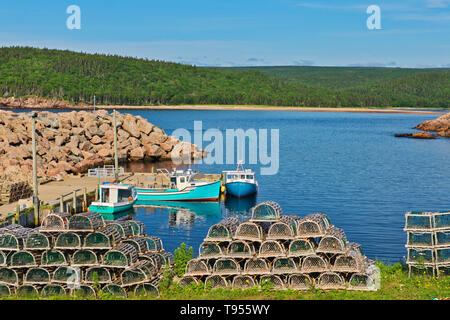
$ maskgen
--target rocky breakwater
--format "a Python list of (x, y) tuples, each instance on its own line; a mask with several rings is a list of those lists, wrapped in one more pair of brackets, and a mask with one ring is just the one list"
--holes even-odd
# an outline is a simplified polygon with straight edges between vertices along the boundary
[[(423, 130), (416, 133), (395, 134), (396, 137), (406, 137), (420, 139), (435, 139), (439, 137), (445, 137), (450, 138), (450, 113), (448, 113), (443, 115), (436, 119), (432, 120), (424, 121), (412, 129)], [(432, 134), (428, 132), (436, 132), (436, 134)]]
[(0, 107), (6, 109), (10, 108), (11, 109), (91, 109), (94, 107), (81, 102), (76, 105), (67, 101), (38, 97), (31, 96), (26, 98), (18, 97), (20, 98), (12, 97), (0, 97)]
[[(113, 142), (114, 138), (113, 125), (113, 115), (104, 110), (95, 112), (79, 111), (59, 113), (39, 112), (36, 123), (37, 141), (37, 152), (38, 176), (46, 178), (52, 178), (72, 173), (76, 174), (87, 171), (87, 169), (114, 162)], [(130, 161), (143, 160), (158, 161), (180, 159), (198, 159), (204, 156), (205, 152), (198, 147), (187, 142), (183, 142), (175, 137), (167, 135), (163, 129), (151, 123), (139, 116), (117, 113), (118, 149), (119, 160)], [(6, 111), (0, 111), (0, 178), (9, 181), (32, 181), (32, 158), (31, 119), (29, 114)]]

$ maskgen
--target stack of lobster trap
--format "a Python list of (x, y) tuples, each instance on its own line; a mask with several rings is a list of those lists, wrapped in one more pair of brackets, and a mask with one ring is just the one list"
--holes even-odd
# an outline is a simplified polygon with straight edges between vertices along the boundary
[(376, 268), (373, 262), (365, 257), (360, 246), (355, 243), (348, 242), (343, 230), (332, 225), (325, 213), (313, 213), (302, 218), (294, 215), (282, 215), (281, 207), (274, 201), (266, 201), (252, 208), (252, 218), (242, 222), (236, 217), (229, 217), (210, 227), (207, 235), (199, 249), (199, 256), (187, 262), (185, 276), (178, 281), (180, 286), (199, 284), (201, 280), (207, 288), (227, 287), (244, 289), (260, 285), (268, 281), (277, 289), (288, 289), (307, 290), (314, 287), (322, 289), (376, 290)]
[(32, 196), (32, 189), (28, 182), (23, 181), (14, 183), (10, 182), (4, 182), (0, 184), (0, 204), (6, 204), (14, 202), (20, 199), (24, 199), (28, 198)]
[(99, 289), (114, 296), (125, 297), (130, 293), (137, 295), (146, 294), (158, 294), (158, 283), (164, 265), (172, 265), (174, 255), (165, 251), (159, 238), (146, 235), (145, 228), (142, 222), (134, 220), (112, 221), (105, 221), (100, 213), (86, 212), (81, 214), (53, 213), (44, 218), (40, 227), (32, 229), (15, 224), (0, 228), (0, 295), (33, 295), (48, 296), (70, 294), (77, 294), (87, 296), (95, 296)]
[(431, 269), (433, 275), (447, 274), (450, 268), (450, 212), (414, 212), (412, 211), (405, 214), (406, 221), (404, 230), (407, 232), (407, 242), (406, 246), (408, 253), (406, 262), (409, 268), (409, 275), (414, 270)]

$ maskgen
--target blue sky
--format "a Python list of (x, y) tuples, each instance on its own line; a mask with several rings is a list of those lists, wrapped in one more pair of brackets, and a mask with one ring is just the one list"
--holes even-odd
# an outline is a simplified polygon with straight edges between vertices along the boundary
[[(0, 9), (0, 46), (22, 45), (124, 55), (206, 66), (289, 65), (341, 66), (450, 67), (450, 0), (372, 0), (368, 2), (348, 0), (335, 1), (319, 0), (223, 0), (89, 0), (54, 1), (44, 0), (26, 0), (9, 1), (3, 0)], [(67, 7), (73, 4), (81, 8), (81, 30), (70, 30), (66, 27)], [(366, 22), (370, 15), (365, 11), (369, 5), (378, 5), (381, 10), (381, 30), (368, 30)]]

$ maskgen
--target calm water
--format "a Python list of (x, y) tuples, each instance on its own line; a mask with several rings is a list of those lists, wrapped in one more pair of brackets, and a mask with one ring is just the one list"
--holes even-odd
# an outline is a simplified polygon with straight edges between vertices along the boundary
[[(403, 229), (405, 212), (412, 210), (447, 210), (450, 206), (449, 188), (450, 184), (450, 139), (422, 140), (395, 138), (394, 133), (415, 132), (410, 128), (425, 120), (435, 119), (434, 115), (340, 113), (307, 112), (235, 111), (129, 111), (163, 127), (169, 135), (177, 128), (186, 128), (193, 134), (194, 120), (203, 120), (203, 129), (217, 128), (224, 132), (228, 128), (232, 129), (267, 128), (280, 129), (280, 166), (278, 174), (270, 176), (258, 176), (260, 191), (256, 199), (227, 201), (218, 205), (176, 208), (156, 206), (136, 209), (138, 218), (147, 224), (148, 233), (160, 236), (166, 249), (172, 251), (183, 241), (193, 247), (196, 254), (210, 226), (226, 215), (246, 215), (250, 207), (267, 199), (280, 203), (284, 214), (304, 215), (315, 212), (326, 212), (334, 225), (343, 228), (349, 241), (360, 243), (368, 257), (393, 262), (401, 260), (406, 254), (404, 246), (406, 239)], [(232, 165), (217, 165), (195, 164), (191, 168), (204, 172), (217, 172), (235, 167)], [(129, 168), (138, 171), (151, 170), (152, 165), (136, 164)], [(259, 172), (259, 165), (250, 165), (249, 167)]]
[[(175, 204), (179, 207), (171, 207), (170, 203), (136, 208), (137, 218), (146, 224), (148, 234), (161, 237), (166, 250), (174, 251), (182, 241), (193, 247), (195, 255), (210, 226), (228, 215), (248, 215), (249, 209), (257, 203), (268, 200), (276, 201), (281, 205), (284, 214), (304, 215), (315, 212), (326, 212), (335, 226), (343, 228), (349, 241), (360, 243), (368, 257), (398, 263), (406, 254), (405, 246), (406, 236), (403, 230), (405, 212), (413, 210), (448, 210), (450, 206), (450, 139), (420, 140), (394, 137), (395, 133), (415, 132), (412, 127), (423, 121), (436, 118), (437, 115), (386, 114), (268, 111), (123, 111), (139, 115), (160, 126), (170, 135), (176, 128), (184, 128), (193, 133), (194, 121), (202, 119), (204, 131), (210, 128), (227, 129), (252, 128), (280, 129), (280, 166), (278, 174), (270, 176), (257, 175), (260, 188), (257, 198), (242, 200), (229, 199), (219, 204)], [(214, 173), (233, 168), (236, 165), (213, 165), (198, 164), (190, 166), (195, 170)], [(150, 171), (153, 164), (134, 163), (127, 169), (137, 171)], [(249, 165), (253, 169), (259, 174), (259, 165)], [(158, 168), (168, 164), (156, 164)]]

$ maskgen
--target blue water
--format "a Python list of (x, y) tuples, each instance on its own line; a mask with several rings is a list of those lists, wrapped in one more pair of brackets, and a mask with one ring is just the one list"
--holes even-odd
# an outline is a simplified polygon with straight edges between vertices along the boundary
[[(326, 212), (335, 226), (343, 228), (349, 241), (360, 243), (369, 258), (398, 263), (406, 254), (405, 246), (406, 236), (403, 230), (405, 212), (415, 210), (431, 211), (450, 210), (450, 139), (420, 140), (394, 137), (395, 133), (416, 132), (411, 128), (423, 121), (434, 119), (439, 115), (311, 112), (267, 111), (169, 111), (153, 110), (149, 111), (123, 111), (141, 116), (164, 129), (169, 135), (177, 128), (185, 128), (193, 134), (194, 121), (202, 120), (203, 130), (216, 127), (223, 132), (227, 129), (280, 129), (280, 166), (278, 174), (271, 176), (261, 176), (257, 165), (246, 166), (256, 171), (260, 188), (257, 197), (243, 200), (229, 199), (217, 205), (185, 205), (181, 208), (162, 206), (136, 208), (137, 218), (146, 224), (148, 233), (162, 238), (165, 249), (173, 252), (183, 241), (193, 247), (195, 255), (210, 226), (225, 216), (234, 215), (247, 216), (251, 207), (263, 201), (272, 200), (280, 203), (284, 214), (304, 215), (314, 212)], [(234, 169), (235, 165), (217, 165), (195, 164), (190, 167), (203, 172), (216, 173), (223, 170)], [(137, 171), (150, 171), (152, 166), (166, 168), (167, 164), (148, 164), (134, 163), (127, 169)]]
[[(436, 118), (436, 115), (340, 113), (316, 112), (230, 111), (128, 111), (164, 128), (169, 135), (177, 128), (184, 128), (193, 133), (194, 120), (202, 120), (203, 129), (216, 128), (221, 130), (241, 128), (245, 130), (252, 128), (280, 129), (280, 165), (278, 174), (260, 176), (258, 164), (246, 166), (256, 171), (260, 188), (256, 199), (226, 202), (206, 214), (203, 209), (196, 215), (194, 209), (137, 208), (137, 218), (147, 224), (147, 232), (161, 237), (166, 249), (173, 251), (182, 241), (193, 247), (196, 254), (210, 226), (225, 216), (237, 214), (245, 215), (253, 204), (268, 200), (276, 201), (281, 205), (284, 214), (304, 215), (314, 212), (326, 212), (335, 226), (343, 228), (349, 241), (360, 243), (369, 258), (398, 263), (406, 254), (405, 246), (406, 236), (403, 230), (405, 212), (412, 210), (448, 210), (450, 206), (450, 139), (420, 140), (394, 137), (395, 133), (415, 132), (412, 127), (423, 121)], [(196, 170), (212, 173), (234, 168), (234, 165), (215, 165), (198, 164), (190, 166)], [(134, 170), (151, 170), (151, 165), (135, 164)]]

